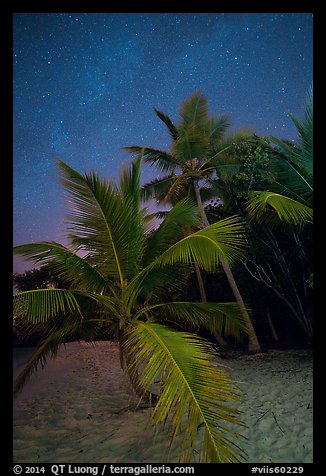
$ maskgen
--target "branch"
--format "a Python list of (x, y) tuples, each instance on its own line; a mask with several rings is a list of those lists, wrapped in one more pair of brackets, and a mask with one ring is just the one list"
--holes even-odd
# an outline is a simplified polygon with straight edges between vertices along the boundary
[(278, 422), (274, 413), (275, 412), (272, 412), (274, 419), (277, 425), (282, 432), (283, 433), (285, 433), (282, 429), (278, 423)]

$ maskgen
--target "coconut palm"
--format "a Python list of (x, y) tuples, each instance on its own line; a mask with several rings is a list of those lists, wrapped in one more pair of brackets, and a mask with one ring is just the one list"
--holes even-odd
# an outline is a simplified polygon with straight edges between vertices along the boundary
[[(216, 167), (235, 167), (234, 163), (228, 163), (226, 153), (232, 146), (237, 137), (231, 136), (225, 139), (225, 134), (230, 124), (229, 118), (225, 115), (210, 117), (208, 113), (208, 106), (206, 98), (201, 93), (195, 93), (182, 103), (180, 113), (181, 119), (179, 124), (175, 125), (168, 116), (159, 110), (155, 109), (157, 115), (167, 127), (172, 141), (169, 152), (165, 151), (144, 147), (144, 162), (154, 165), (163, 173), (162, 177), (154, 180), (143, 186), (143, 198), (148, 199), (155, 197), (159, 201), (174, 203), (182, 197), (191, 196), (196, 201), (202, 224), (205, 227), (209, 226), (202, 199), (202, 193), (208, 198), (214, 197), (218, 192), (216, 185)], [(261, 348), (250, 318), (228, 262), (222, 258), (222, 266), (234, 295), (242, 310), (248, 329), (248, 346), (250, 352), (259, 352)], [(202, 300), (206, 302), (201, 276), (197, 268), (196, 269)], [(142, 150), (142, 146), (131, 146), (124, 148), (131, 153), (138, 153)], [(243, 133), (238, 136), (243, 138)]]
[(118, 185), (102, 179), (94, 173), (81, 174), (62, 162), (58, 163), (70, 210), (68, 221), (70, 248), (55, 242), (40, 242), (15, 247), (14, 252), (30, 260), (47, 266), (65, 282), (65, 288), (39, 289), (17, 293), (14, 297), (14, 310), (17, 325), (43, 334), (44, 340), (16, 382), (16, 392), (20, 389), (31, 373), (37, 369), (38, 364), (44, 364), (48, 355), (55, 356), (61, 343), (69, 338), (90, 339), (99, 334), (115, 336), (119, 342), (121, 363), (138, 395), (151, 404), (151, 419), (155, 425), (165, 424), (171, 432), (171, 444), (180, 433), (180, 461), (225, 462), (238, 462), (244, 455), (234, 441), (239, 434), (237, 428), (240, 424), (234, 402), (239, 401), (239, 393), (228, 374), (220, 368), (212, 346), (197, 334), (174, 329), (184, 325), (209, 329), (239, 338), (247, 330), (237, 303), (168, 302), (165, 298), (169, 289), (180, 289), (183, 285), (180, 263), (189, 268), (196, 262), (201, 269), (213, 271), (224, 261), (232, 263), (243, 255), (243, 225), (237, 217), (231, 217), (182, 238), (183, 226), (195, 226), (199, 219), (195, 205), (188, 200), (183, 200), (175, 205), (157, 229), (151, 229), (145, 210), (141, 208), (140, 174), (141, 155), (120, 176)]
[(276, 177), (273, 189), (268, 191), (257, 191), (251, 192), (248, 208), (249, 216), (255, 219), (266, 222), (275, 222), (275, 219), (282, 220), (291, 224), (296, 224), (304, 222), (312, 223), (313, 217), (313, 210), (312, 206), (313, 196), (313, 88), (309, 90), (305, 107), (304, 118), (302, 123), (291, 114), (289, 114), (298, 132), (298, 139), (296, 144), (294, 144), (272, 137), (272, 141), (276, 144), (277, 148), (270, 149), (274, 155), (275, 159), (273, 162), (274, 173)]

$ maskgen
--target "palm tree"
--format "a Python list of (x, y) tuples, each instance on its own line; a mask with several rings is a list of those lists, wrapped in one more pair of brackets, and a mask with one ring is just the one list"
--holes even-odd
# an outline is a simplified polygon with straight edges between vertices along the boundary
[(221, 332), (239, 338), (246, 330), (238, 303), (169, 302), (164, 297), (169, 289), (180, 289), (183, 285), (180, 264), (191, 267), (196, 262), (201, 269), (213, 271), (224, 261), (233, 262), (243, 255), (243, 226), (238, 218), (232, 217), (181, 238), (184, 226), (195, 226), (199, 219), (195, 205), (188, 200), (182, 200), (172, 208), (167, 217), (156, 230), (151, 230), (145, 211), (141, 206), (140, 171), (141, 155), (120, 176), (118, 185), (106, 181), (93, 173), (80, 174), (61, 161), (57, 161), (70, 208), (68, 226), (71, 249), (55, 242), (32, 243), (15, 247), (14, 252), (32, 261), (46, 265), (66, 283), (64, 288), (39, 289), (17, 293), (14, 297), (14, 310), (17, 326), (38, 330), (45, 338), (16, 382), (16, 393), (39, 364), (44, 364), (49, 353), (55, 356), (61, 343), (70, 338), (91, 339), (99, 333), (116, 337), (119, 343), (121, 364), (126, 371), (136, 393), (150, 404), (153, 424), (165, 424), (171, 432), (171, 442), (181, 433), (180, 461), (223, 462), (238, 462), (243, 456), (243, 451), (231, 440), (240, 435), (233, 425), (242, 425), (237, 416), (239, 411), (232, 405), (241, 398), (228, 374), (220, 368), (212, 347), (207, 341), (193, 333), (175, 330), (176, 326), (188, 325)]
[[(272, 147), (267, 144), (263, 144), (275, 158), (271, 162), (274, 172), (274, 179), (268, 191), (255, 191), (250, 193), (247, 209), (250, 218), (268, 226), (284, 224), (288, 226), (293, 233), (293, 249), (298, 250), (298, 254), (306, 268), (310, 274), (309, 278), (302, 279), (306, 295), (307, 291), (306, 285), (313, 288), (313, 275), (310, 269), (310, 265), (301, 241), (304, 224), (312, 224), (313, 220), (313, 90), (311, 86), (307, 96), (303, 120), (301, 122), (291, 114), (289, 114), (298, 132), (297, 142), (293, 143), (272, 137), (272, 142), (278, 147)], [(298, 290), (289, 272), (289, 264), (284, 257), (275, 237), (269, 230), (267, 234), (268, 246), (274, 250), (276, 262), (283, 273), (286, 282), (289, 286), (289, 290), (279, 296), (287, 303), (299, 322), (309, 339), (311, 339), (313, 331), (311, 316), (304, 308), (301, 294)], [(268, 284), (278, 294), (279, 278), (273, 281), (259, 265), (255, 264), (256, 272), (253, 276)], [(301, 272), (303, 278), (305, 273)]]
[(296, 145), (283, 140), (272, 137), (272, 141), (279, 147), (272, 148), (265, 144), (273, 154), (275, 158), (272, 164), (276, 178), (273, 185), (273, 189), (268, 191), (252, 191), (250, 197), (248, 207), (249, 216), (255, 219), (266, 222), (275, 222), (275, 220), (282, 220), (291, 224), (296, 224), (304, 222), (312, 223), (313, 217), (313, 210), (312, 206), (313, 198), (313, 89), (311, 88), (308, 94), (305, 109), (303, 122), (301, 122), (290, 114), (290, 116), (298, 132), (298, 140)]
[[(169, 152), (146, 147), (134, 146), (123, 148), (132, 153), (138, 153), (144, 148), (144, 162), (154, 165), (164, 173), (163, 177), (154, 180), (143, 186), (143, 197), (147, 199), (155, 197), (157, 200), (174, 203), (183, 196), (191, 196), (196, 201), (202, 224), (206, 228), (209, 224), (202, 200), (201, 193), (205, 193), (206, 197), (215, 197), (217, 192), (215, 176), (217, 163), (221, 168), (220, 158), (224, 160), (224, 167), (229, 166), (225, 161), (226, 151), (231, 148), (237, 138), (233, 137), (225, 138), (225, 133), (230, 124), (229, 118), (225, 115), (211, 118), (208, 114), (208, 107), (206, 98), (201, 93), (193, 93), (190, 98), (182, 103), (180, 112), (181, 120), (178, 125), (174, 125), (170, 118), (161, 111), (154, 109), (158, 116), (168, 128), (172, 141)], [(234, 295), (242, 310), (248, 329), (248, 347), (250, 352), (260, 352), (261, 348), (249, 315), (229, 265), (226, 260), (222, 259), (222, 266)], [(197, 268), (196, 270), (197, 277), (203, 301), (206, 301), (201, 276)]]

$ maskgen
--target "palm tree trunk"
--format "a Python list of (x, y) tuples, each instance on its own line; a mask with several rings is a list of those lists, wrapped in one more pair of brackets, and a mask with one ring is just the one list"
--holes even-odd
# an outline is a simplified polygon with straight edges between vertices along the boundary
[[(249, 315), (244, 304), (243, 300), (231, 270), (228, 263), (222, 258), (222, 266), (237, 302), (238, 302), (241, 308), (243, 316), (247, 325), (248, 335), (248, 351), (254, 353), (261, 352), (261, 347), (258, 340), (256, 333), (253, 326)], [(209, 226), (209, 224), (202, 202), (199, 188), (197, 183), (194, 180), (194, 189), (196, 197), (197, 204), (204, 226)]]
[[(204, 286), (203, 279), (201, 274), (200, 269), (197, 263), (195, 263), (195, 270), (198, 283), (202, 302), (207, 302), (206, 294)], [(223, 337), (218, 332), (214, 332), (214, 336), (219, 344), (219, 345), (224, 346), (227, 344)]]

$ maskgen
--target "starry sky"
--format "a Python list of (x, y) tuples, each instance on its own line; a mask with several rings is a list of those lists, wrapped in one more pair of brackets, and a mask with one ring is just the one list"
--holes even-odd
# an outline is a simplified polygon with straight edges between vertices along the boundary
[[(64, 235), (64, 201), (54, 161), (56, 156), (80, 172), (94, 170), (106, 177), (115, 179), (121, 166), (131, 160), (131, 156), (120, 148), (132, 145), (142, 145), (165, 149), (170, 143), (166, 128), (153, 111), (154, 107), (166, 113), (174, 121), (178, 121), (179, 104), (196, 90), (207, 96), (210, 114), (229, 114), (232, 120), (232, 130), (250, 126), (257, 134), (289, 139), (296, 139), (296, 130), (288, 115), (289, 111), (301, 120), (306, 96), (313, 79), (313, 54), (312, 47), (313, 17), (311, 13), (15, 13), (13, 26), (14, 124), (14, 151), (13, 162), (14, 184), (14, 206), (13, 227), (14, 245), (51, 239), (67, 245)], [(14, 257), (14, 272), (21, 272), (33, 266)], [(158, 173), (147, 166), (143, 171), (143, 182), (150, 180)]]

